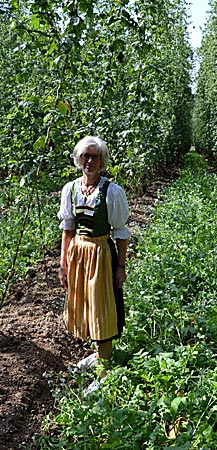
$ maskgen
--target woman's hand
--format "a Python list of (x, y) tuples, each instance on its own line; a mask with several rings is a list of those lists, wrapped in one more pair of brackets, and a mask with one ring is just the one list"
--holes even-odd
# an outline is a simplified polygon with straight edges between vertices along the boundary
[(67, 289), (68, 285), (67, 280), (67, 267), (65, 268), (60, 267), (59, 272), (59, 279), (62, 286)]
[(116, 283), (118, 288), (122, 288), (123, 284), (126, 279), (126, 277), (125, 268), (123, 267), (118, 266), (117, 268), (116, 275)]
[(116, 274), (116, 284), (118, 288), (122, 288), (123, 284), (126, 279), (125, 266), (126, 255), (127, 249), (128, 240), (126, 239), (122, 239), (118, 238), (117, 240), (116, 238), (116, 242), (118, 254), (118, 264)]

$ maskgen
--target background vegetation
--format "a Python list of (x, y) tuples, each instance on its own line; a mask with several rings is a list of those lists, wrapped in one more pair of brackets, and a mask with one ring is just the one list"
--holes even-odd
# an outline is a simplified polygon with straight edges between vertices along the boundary
[(135, 175), (140, 182), (145, 182), (147, 175), (159, 166), (175, 159), (190, 147), (191, 139), (191, 103), (190, 76), (191, 52), (187, 39), (187, 20), (183, 1), (172, 2), (168, 0), (130, 2), (125, 0), (97, 1), (68, 1), (60, 2), (56, 1), (33, 1), (8, 2), (10, 6), (2, 8), (1, 23), (1, 39), (3, 43), (1, 58), (1, 92), (3, 100), (1, 110), (3, 118), (1, 133), (3, 153), (1, 167), (6, 175), (12, 172), (26, 177), (41, 163), (41, 170), (53, 178), (68, 176), (70, 172), (71, 154), (75, 142), (85, 134), (98, 134), (104, 137), (111, 149), (112, 161), (111, 169), (113, 177), (121, 176), (126, 184), (129, 176)]

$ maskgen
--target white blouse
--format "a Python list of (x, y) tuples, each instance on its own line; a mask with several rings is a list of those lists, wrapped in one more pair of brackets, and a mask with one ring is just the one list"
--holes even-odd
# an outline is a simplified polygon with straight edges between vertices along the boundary
[[(129, 215), (129, 208), (125, 193), (120, 186), (110, 181), (108, 188), (106, 199), (109, 223), (112, 229), (112, 237), (115, 239), (127, 239), (132, 235), (125, 225)], [(73, 182), (68, 182), (62, 190), (60, 210), (58, 214), (59, 221), (61, 219), (60, 229), (67, 230), (71, 230), (75, 229), (75, 224), (72, 212), (71, 195), (71, 190)], [(98, 185), (92, 194), (86, 198), (82, 193), (81, 186), (82, 177), (75, 180), (75, 184), (76, 194), (75, 199), (76, 205), (82, 205), (86, 204), (91, 207), (95, 207), (95, 202), (99, 192), (99, 188), (101, 188), (107, 179), (106, 177), (101, 177)]]

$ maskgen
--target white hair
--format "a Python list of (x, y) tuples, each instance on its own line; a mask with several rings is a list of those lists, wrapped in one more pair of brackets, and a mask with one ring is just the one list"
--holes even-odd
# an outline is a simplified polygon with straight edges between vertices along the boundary
[(82, 168), (81, 156), (85, 150), (86, 149), (90, 147), (95, 147), (95, 148), (101, 157), (100, 160), (100, 165), (99, 172), (106, 170), (109, 160), (109, 153), (108, 148), (105, 142), (100, 138), (96, 136), (86, 136), (77, 143), (74, 149), (73, 154), (75, 166), (80, 169)]

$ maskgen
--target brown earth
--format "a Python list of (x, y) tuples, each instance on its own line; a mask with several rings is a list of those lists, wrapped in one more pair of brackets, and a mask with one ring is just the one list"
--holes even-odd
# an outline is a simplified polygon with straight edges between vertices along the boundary
[[(53, 374), (64, 372), (71, 366), (75, 366), (79, 359), (87, 355), (91, 351), (88, 344), (74, 339), (71, 333), (65, 330), (62, 319), (62, 312), (64, 301), (64, 291), (58, 281), (59, 250), (46, 256), (47, 278), (44, 265), (40, 264), (33, 270), (29, 271), (25, 280), (17, 280), (11, 293), (0, 312), (0, 348), (1, 354), (0, 377), (0, 450), (34, 449), (32, 438), (35, 433), (41, 434), (41, 422), (46, 413), (53, 409), (53, 399), (46, 373)], [(160, 180), (150, 186), (146, 194), (140, 198), (130, 202), (131, 213), (129, 224), (132, 231), (135, 225), (145, 226), (147, 220), (152, 214), (154, 205), (162, 188), (169, 183), (177, 174), (170, 171)], [(129, 253), (130, 258), (133, 251), (134, 237), (132, 237)]]

